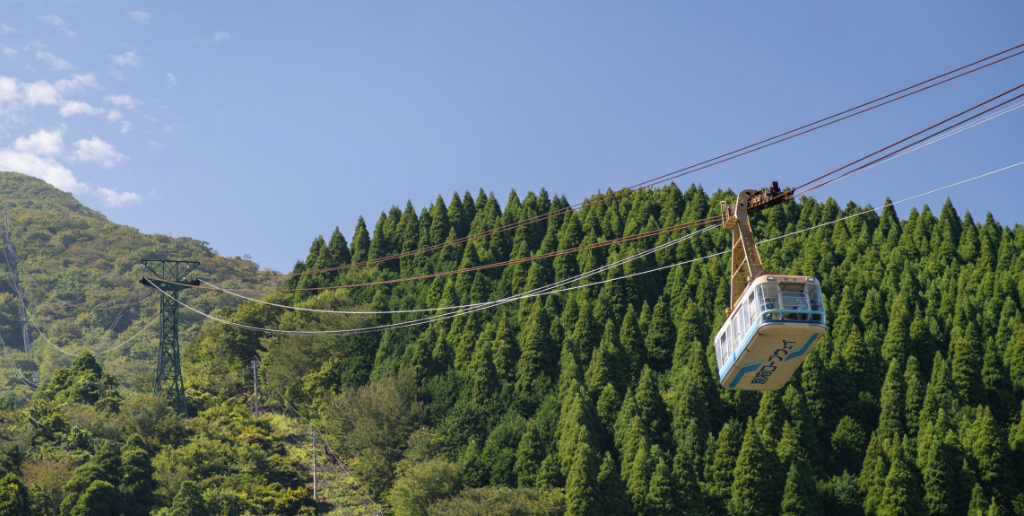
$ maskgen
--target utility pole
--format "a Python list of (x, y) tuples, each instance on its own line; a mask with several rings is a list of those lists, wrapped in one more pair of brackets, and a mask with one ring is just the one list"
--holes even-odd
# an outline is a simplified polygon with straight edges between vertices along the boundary
[(316, 434), (316, 427), (313, 425), (312, 430), (313, 458), (313, 497), (315, 501), (317, 498), (317, 457)]
[(15, 292), (19, 300), (19, 310), (20, 316), (24, 350), (26, 354), (31, 354), (26, 304), (20, 286), (17, 268), (18, 262), (16, 252), (10, 237), (9, 223), (7, 211), (4, 211), (5, 225), (5, 232), (3, 235), (4, 242), (9, 252), (9, 258), (7, 262), (11, 271)]
[(156, 277), (140, 276), (139, 283), (149, 287), (159, 289), (168, 295), (161, 295), (160, 335), (154, 392), (169, 391), (174, 400), (174, 406), (184, 418), (188, 415), (180, 363), (180, 351), (178, 339), (178, 294), (184, 289), (199, 285), (199, 279), (187, 280), (188, 275), (198, 269), (199, 262), (191, 261), (161, 260), (142, 260), (143, 263)]
[(253, 356), (251, 366), (253, 377), (253, 411), (255, 416), (259, 417), (260, 406), (258, 378), (258, 360), (256, 356)]

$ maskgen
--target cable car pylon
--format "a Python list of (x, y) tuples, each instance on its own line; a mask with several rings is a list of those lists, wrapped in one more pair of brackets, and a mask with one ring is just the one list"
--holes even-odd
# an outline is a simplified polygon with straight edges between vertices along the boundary
[(714, 343), (722, 388), (740, 390), (773, 390), (783, 388), (825, 329), (825, 314), (819, 284), (813, 277), (775, 274), (764, 270), (749, 221), (749, 214), (792, 200), (793, 190), (780, 190), (776, 181), (765, 190), (742, 190), (734, 203), (720, 202), (724, 228), (732, 231), (730, 278), (731, 302), (726, 311), (728, 319), (716, 335)]
[(167, 295), (161, 296), (160, 335), (157, 359), (157, 368), (154, 389), (157, 393), (167, 391), (173, 399), (174, 406), (183, 417), (188, 417), (188, 411), (181, 370), (178, 324), (178, 296), (180, 291), (190, 287), (199, 285), (199, 279), (188, 279), (189, 274), (198, 269), (199, 262), (193, 261), (161, 260), (142, 260), (143, 264), (153, 273), (155, 277), (143, 275), (139, 280), (140, 284), (165, 291)]

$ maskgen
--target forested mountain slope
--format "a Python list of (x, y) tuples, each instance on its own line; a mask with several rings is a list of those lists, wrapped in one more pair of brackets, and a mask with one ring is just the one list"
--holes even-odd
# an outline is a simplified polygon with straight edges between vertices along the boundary
[[(186, 354), (188, 381), (200, 392), (223, 370), (239, 368), (252, 353), (262, 354), (264, 380), (319, 423), (329, 444), (353, 460), (354, 473), (400, 514), (470, 514), (489, 503), (523, 504), (532, 513), (600, 514), (868, 514), (1024, 514), (1024, 422), (1024, 325), (1020, 313), (1024, 289), (1024, 229), (958, 214), (948, 199), (937, 217), (926, 207), (898, 217), (893, 207), (759, 245), (769, 271), (817, 276), (826, 298), (830, 331), (783, 391), (734, 393), (719, 388), (709, 340), (723, 320), (728, 296), (728, 254), (551, 296), (537, 297), (427, 325), (349, 336), (269, 336), (222, 326), (209, 327)], [(460, 244), (458, 239), (566, 207), (564, 198), (513, 192), (503, 207), (492, 195), (457, 195), (416, 212), (412, 204), (383, 213), (371, 231), (360, 218), (350, 244), (338, 230), (328, 239), (317, 237), (295, 273), (376, 259), (448, 242), (454, 245), (373, 265), (291, 277), (289, 289), (307, 289), (416, 276), (498, 262), (599, 242), (717, 214), (729, 191), (708, 196), (700, 187), (672, 187), (590, 199), (580, 210)], [(273, 302), (325, 309), (364, 307), (375, 311), (454, 306), (502, 298), (589, 270), (679, 236), (675, 234), (463, 274), (356, 288), (279, 292)], [(286, 329), (337, 329), (413, 320), (430, 314), (337, 315), (301, 312), (248, 303), (228, 315), (238, 323)], [(756, 214), (752, 220), (759, 241), (791, 233), (863, 211), (862, 207), (806, 198)], [(717, 229), (586, 280), (596, 282), (727, 251), (729, 233)]]
[[(937, 217), (927, 208), (899, 216), (890, 208), (800, 232), (865, 210), (807, 198), (755, 214), (752, 220), (768, 270), (816, 276), (825, 294), (830, 331), (784, 390), (762, 393), (720, 389), (709, 341), (725, 316), (729, 233), (691, 229), (570, 253), (557, 252), (713, 216), (732, 193), (669, 186), (658, 190), (594, 196), (581, 209), (563, 213), (567, 200), (542, 191), (500, 203), (491, 195), (457, 195), (420, 210), (391, 208), (370, 229), (361, 218), (350, 242), (340, 233), (316, 240), (287, 283), (263, 300), (290, 307), (378, 312), (354, 315), (296, 311), (197, 288), (183, 293), (185, 302), (239, 324), (285, 330), (337, 330), (415, 321), (435, 312), (379, 313), (493, 301), (569, 278), (691, 233), (678, 243), (570, 285), (574, 290), (534, 297), (427, 324), (349, 335), (264, 334), (189, 317), (197, 332), (182, 351), (190, 419), (182, 419), (130, 375), (151, 361), (144, 346), (102, 364), (87, 352), (48, 375), (28, 403), (4, 386), (0, 417), (0, 514), (372, 514), (375, 506), (394, 515), (773, 515), (1024, 514), (1024, 319), (1024, 228), (959, 216), (948, 200)], [(314, 424), (321, 434), (319, 500), (313, 500), (309, 433)], [(240, 288), (251, 269), (224, 267), (205, 275), (212, 284)], [(109, 304), (121, 305), (140, 270), (116, 271), (113, 259), (106, 277), (125, 293)], [(82, 242), (97, 242), (104, 233), (102, 218), (81, 209)], [(260, 417), (251, 412), (253, 379), (245, 370), (258, 355)], [(184, 245), (135, 234), (158, 250), (183, 253)], [(46, 259), (83, 252), (39, 244)], [(490, 230), (551, 213), (556, 215), (509, 231)], [(515, 264), (450, 275), (444, 273), (513, 260)], [(346, 266), (398, 254), (404, 257), (367, 266)], [(33, 253), (16, 235), (19, 255)], [(98, 299), (87, 287), (82, 304)], [(40, 278), (62, 270), (38, 268)], [(149, 313), (133, 316), (135, 329)], [(34, 340), (33, 350), (54, 348)], [(449, 243), (435, 252), (415, 251)]]
[[(175, 259), (200, 261), (202, 274), (256, 275), (258, 266), (250, 260), (221, 257), (205, 242), (186, 237), (173, 238), (163, 235), (146, 235), (131, 227), (113, 223), (102, 214), (84, 206), (71, 196), (34, 177), (3, 171), (0, 175), (0, 204), (9, 215), (9, 225), (19, 264), (20, 287), (25, 294), (30, 321), (31, 358), (18, 351), (24, 349), (16, 293), (10, 279), (9, 256), (0, 259), (0, 271), (7, 280), (0, 282), (0, 332), (19, 368), (28, 372), (30, 380), (38, 369), (39, 380), (47, 380), (56, 367), (69, 365), (80, 350), (90, 349), (116, 373), (130, 380), (136, 377), (144, 383), (155, 363), (155, 339), (151, 330), (124, 347), (103, 354), (143, 329), (158, 311), (157, 296), (150, 290), (137, 285), (138, 277), (147, 272), (140, 259)], [(0, 361), (0, 398), (10, 399), (17, 405), (23, 404), (31, 393), (5, 359)], [(235, 303), (235, 298), (221, 294), (203, 293), (197, 303), (207, 309)], [(183, 311), (181, 320), (184, 341), (197, 331), (203, 319)]]

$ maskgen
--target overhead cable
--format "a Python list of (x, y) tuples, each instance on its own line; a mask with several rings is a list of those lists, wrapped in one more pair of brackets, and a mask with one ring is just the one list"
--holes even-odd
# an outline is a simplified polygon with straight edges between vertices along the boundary
[[(599, 204), (628, 194), (634, 191), (651, 187), (774, 145), (861, 114), (970, 74), (1017, 56), (1024, 54), (1024, 44), (1019, 44), (957, 68), (840, 112), (737, 149), (617, 191), (606, 195), (543, 214), (447, 242), (371, 260), (321, 269), (279, 275), (274, 277), (281, 278), (334, 271), (385, 262), (464, 243), (488, 236), (570, 213), (580, 207)], [(221, 281), (232, 279), (263, 279), (267, 276), (220, 278)]]
[[(524, 299), (554, 293), (553, 289), (581, 280), (614, 268), (630, 261), (638, 259), (692, 237), (718, 227), (716, 225), (681, 237), (622, 259), (549, 285), (516, 295), (497, 300), (474, 304), (456, 311), (425, 318), (402, 322), (368, 327), (333, 330), (287, 330), (263, 328), (228, 321), (201, 311), (175, 299), (178, 304), (202, 316), (227, 325), (259, 332), (294, 335), (357, 334), (416, 326), (467, 314)], [(157, 290), (170, 299), (175, 298), (161, 289), (148, 277), (144, 279)]]
[[(454, 312), (431, 318), (409, 321), (410, 324), (402, 323), (357, 329), (312, 331), (292, 330), (278, 330), (248, 326), (214, 317), (178, 301), (178, 303), (202, 316), (224, 324), (260, 332), (304, 335), (354, 333), (374, 332), (401, 326), (405, 327), (428, 323), (439, 319), (465, 315), (471, 312), (498, 306), (499, 302), (484, 303), (480, 307), (470, 310)], [(1023, 161), (981, 175), (970, 178), (901, 200), (885, 204), (879, 207), (866, 210), (812, 227), (795, 231), (761, 241), (766, 242), (778, 240), (823, 227), (915, 199), (970, 182), (1024, 165)], [(731, 252), (727, 250), (709, 255), (602, 281), (562, 289), (552, 290), (528, 296), (518, 296), (501, 300), (500, 305), (529, 297), (554, 294), (626, 279), (704, 260), (726, 254)], [(169, 294), (157, 288), (160, 292), (172, 299)]]
[(917, 132), (832, 171), (822, 175), (794, 188), (794, 192), (798, 191), (802, 194), (815, 190), (845, 176), (856, 172), (930, 139), (1023, 97), (1024, 93), (1020, 94), (946, 127), (937, 130), (930, 134), (882, 156), (843, 173), (837, 177), (818, 183), (816, 183), (855, 164), (917, 137), (926, 132), (935, 129), (972, 111), (1024, 87), (1024, 82), (1014, 87)]
[[(269, 290), (270, 292), (289, 292), (330, 290), (382, 285), (442, 277), (530, 262), (605, 247), (619, 243), (625, 243), (702, 226), (720, 220), (720, 215), (694, 221), (682, 223), (664, 228), (657, 229), (566, 249), (549, 252), (506, 261), (423, 275), (360, 283), (319, 287)], [(227, 291), (242, 292), (264, 292), (269, 291), (262, 289), (222, 289)], [(213, 287), (188, 285), (191, 288), (215, 290)], [(187, 284), (166, 280), (160, 280), (165, 283), (177, 285)]]

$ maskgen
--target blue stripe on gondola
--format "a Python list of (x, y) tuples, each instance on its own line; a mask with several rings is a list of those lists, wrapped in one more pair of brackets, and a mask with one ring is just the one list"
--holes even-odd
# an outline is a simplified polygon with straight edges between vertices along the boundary
[(800, 356), (804, 354), (811, 346), (816, 339), (820, 334), (814, 333), (803, 347), (797, 350), (790, 354), (786, 357), (785, 361), (788, 361), (792, 359)]
[(733, 380), (729, 386), (730, 389), (734, 388), (745, 374), (757, 370), (759, 366), (764, 360), (762, 359), (744, 365), (737, 373)]

